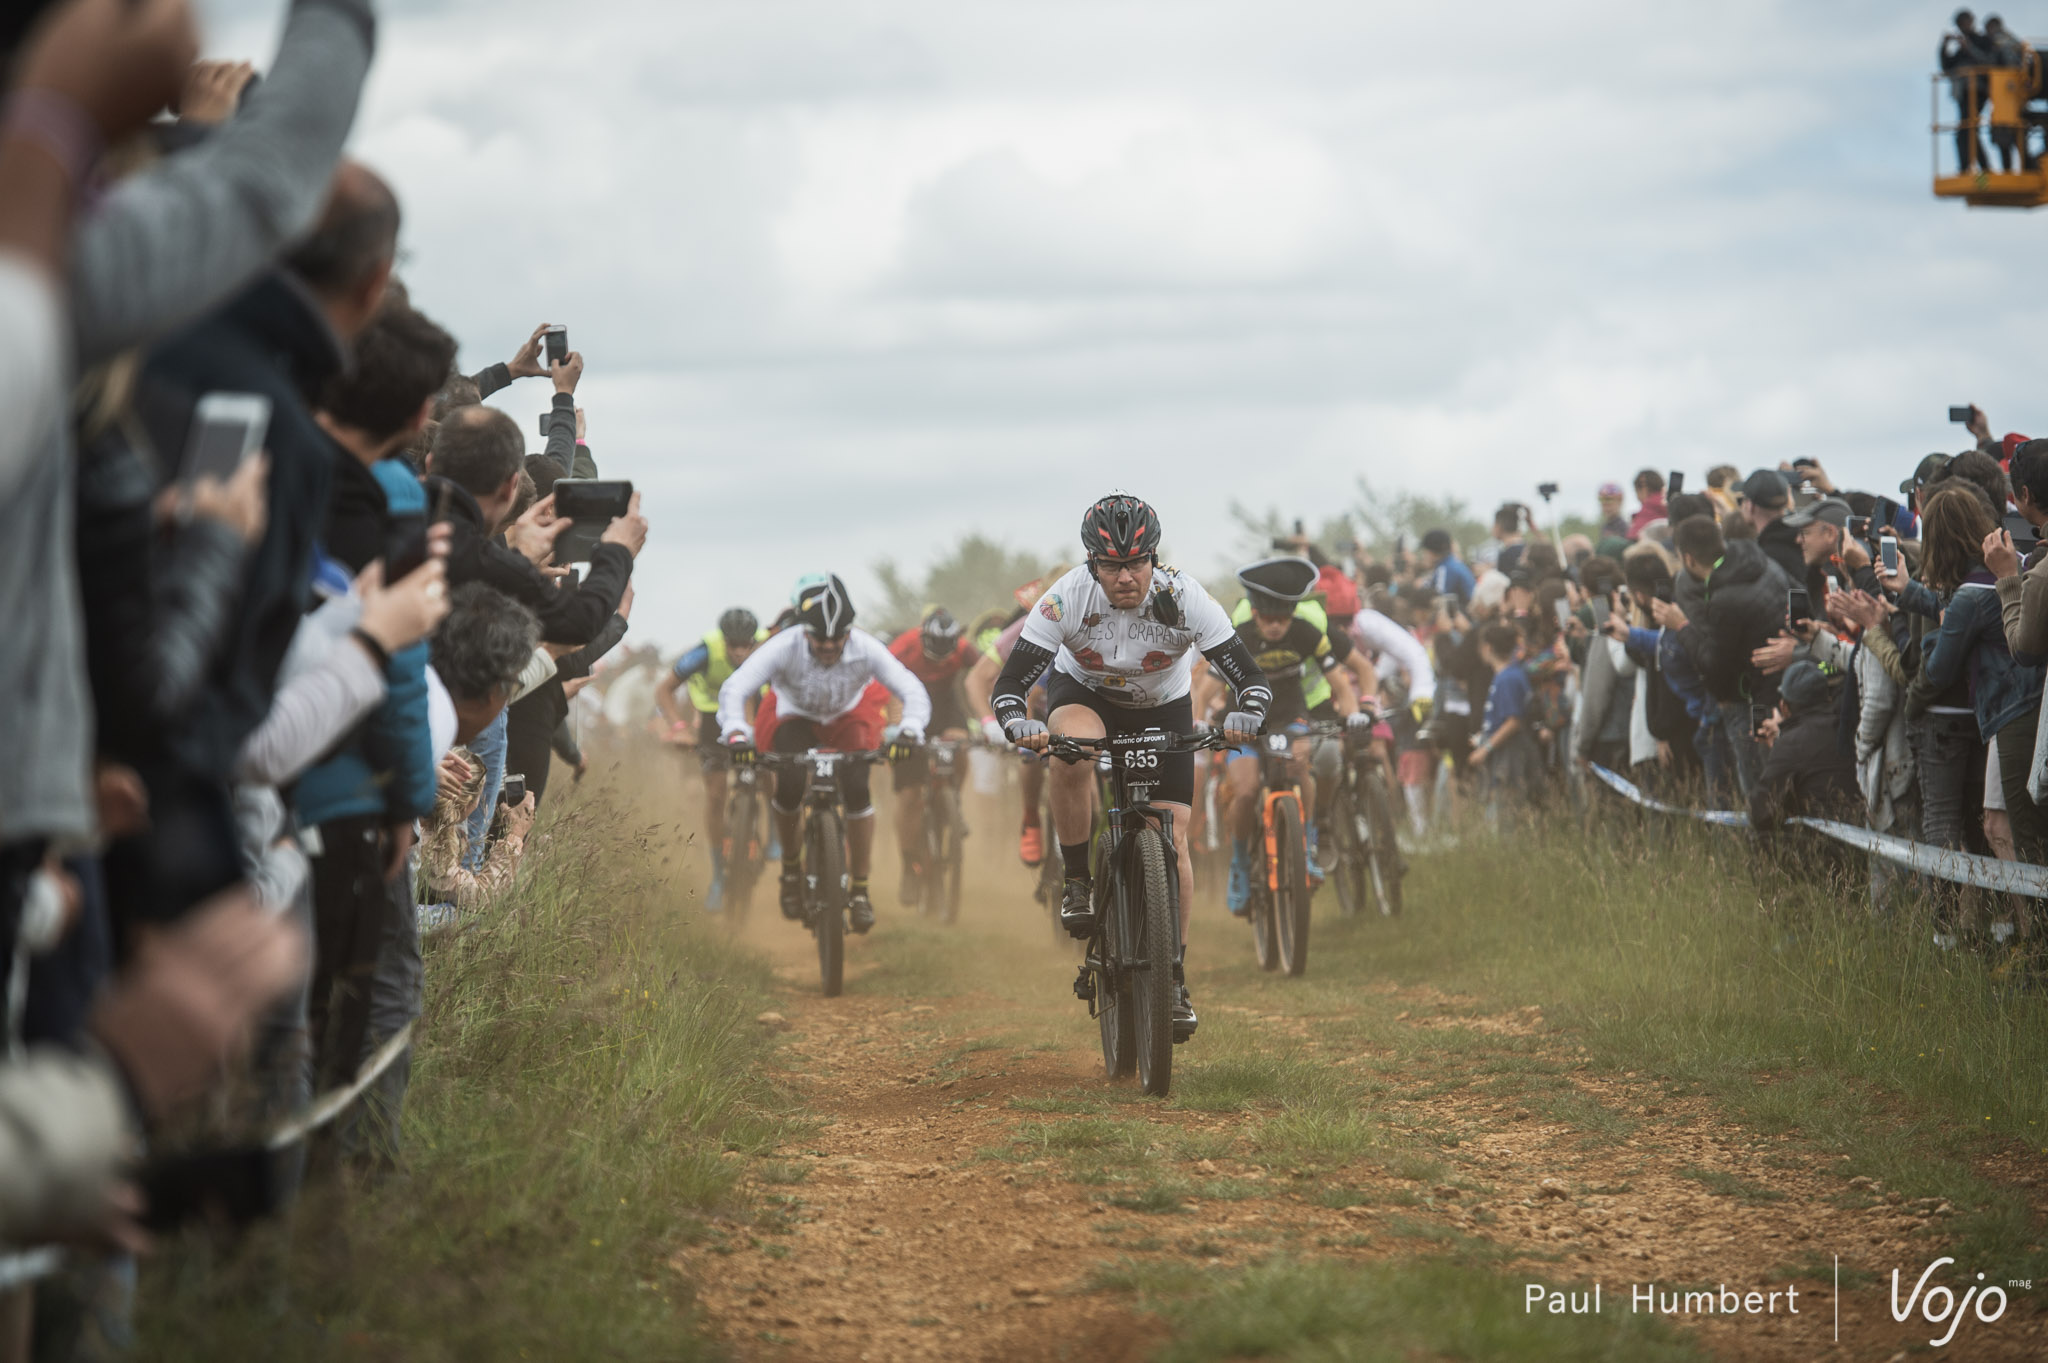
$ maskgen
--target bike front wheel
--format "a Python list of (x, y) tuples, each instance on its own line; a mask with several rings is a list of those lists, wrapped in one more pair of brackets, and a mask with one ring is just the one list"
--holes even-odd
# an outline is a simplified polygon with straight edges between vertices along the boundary
[(744, 921), (750, 908), (753, 891), (761, 869), (760, 809), (754, 791), (743, 786), (735, 790), (728, 804), (726, 830), (729, 847), (726, 852), (725, 881), (726, 914), (736, 923)]
[(1367, 841), (1360, 811), (1349, 790), (1340, 788), (1333, 800), (1327, 826), (1335, 845), (1327, 849), (1332, 858), (1331, 879), (1335, 886), (1341, 912), (1346, 917), (1352, 917), (1363, 911), (1372, 892), (1367, 865)]
[(1399, 916), (1403, 910), (1402, 881), (1406, 867), (1397, 843), (1397, 829), (1391, 801), (1384, 780), (1374, 772), (1363, 783), (1370, 842), (1369, 877), (1380, 912), (1385, 916)]
[[(1137, 1069), (1137, 1053), (1133, 1023), (1134, 1008), (1124, 964), (1136, 954), (1122, 914), (1117, 912), (1118, 900), (1109, 834), (1105, 832), (1097, 841), (1095, 905), (1099, 928), (1091, 945), (1099, 967), (1095, 970), (1096, 1012), (1106, 1075), (1113, 1079), (1127, 1078)], [(1057, 925), (1058, 915), (1056, 900), (1053, 913)]]
[(1156, 830), (1148, 828), (1137, 831), (1133, 873), (1120, 884), (1124, 915), (1133, 950), (1126, 973), (1138, 1072), (1144, 1092), (1162, 1098), (1170, 1092), (1173, 1045), (1171, 1016), (1179, 994), (1174, 981), (1178, 935), (1174, 898), (1167, 879), (1170, 865), (1164, 840)]
[(825, 997), (838, 997), (843, 989), (847, 894), (844, 833), (838, 811), (825, 808), (814, 813), (806, 829), (805, 871), (820, 969), (822, 992)]
[(1289, 976), (1299, 976), (1304, 972), (1307, 960), (1311, 899), (1306, 879), (1306, 848), (1299, 802), (1290, 796), (1274, 801), (1272, 818), (1275, 843), (1273, 865), (1275, 872), (1271, 915), (1277, 940), (1279, 961)]

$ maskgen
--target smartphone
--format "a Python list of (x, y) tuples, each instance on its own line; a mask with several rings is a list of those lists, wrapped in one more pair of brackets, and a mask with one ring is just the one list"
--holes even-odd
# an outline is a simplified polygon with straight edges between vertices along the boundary
[(1675, 581), (1667, 580), (1659, 582), (1655, 589), (1655, 599), (1668, 604), (1675, 604)]
[(499, 805), (515, 806), (524, 802), (527, 793), (523, 774), (508, 774), (503, 779), (498, 797)]
[(2016, 512), (2007, 514), (2003, 519), (2003, 526), (2011, 536), (2016, 550), (2022, 557), (2031, 552), (2038, 543), (2038, 534), (2030, 522)]
[(400, 581), (425, 563), (427, 556), (427, 518), (422, 514), (394, 516), (386, 529), (383, 554), (384, 579), (387, 584)]
[(1684, 470), (1672, 470), (1668, 476), (1666, 492), (1667, 498), (1673, 498), (1682, 495), (1685, 481)]
[(1788, 593), (1787, 621), (1794, 624), (1807, 621), (1812, 618), (1812, 609), (1810, 595), (1804, 586), (1793, 586)]
[(1867, 516), (1851, 516), (1848, 521), (1847, 528), (1849, 535), (1854, 538), (1861, 540), (1869, 538), (1872, 517)]
[(1572, 609), (1569, 601), (1561, 597), (1554, 604), (1557, 623), (1560, 631), (1569, 631), (1572, 619)]
[(1801, 456), (1790, 461), (1793, 468), (1798, 469), (1816, 467), (1818, 461), (1810, 457)]
[(276, 1154), (258, 1145), (201, 1151), (164, 1158), (146, 1165), (137, 1178), (146, 1204), (140, 1220), (145, 1229), (163, 1233), (200, 1218), (240, 1226), (275, 1213), (282, 1206), (284, 1189)]
[(572, 593), (580, 588), (581, 582), (581, 575), (579, 569), (573, 567), (568, 570), (567, 575), (558, 580), (558, 589), (563, 592)]
[(552, 412), (542, 412), (538, 418), (538, 427), (540, 435), (545, 439), (552, 433), (550, 429)]
[(586, 561), (612, 519), (628, 514), (633, 493), (631, 480), (593, 480), (564, 478), (554, 484), (554, 509), (557, 516), (571, 518), (575, 523), (556, 539), (553, 562), (556, 567)]
[(1899, 550), (1896, 538), (1892, 536), (1885, 536), (1880, 539), (1878, 544), (1881, 560), (1887, 575), (1897, 574), (1899, 563)]
[(196, 405), (178, 475), (180, 481), (192, 481), (205, 475), (224, 480), (231, 477), (246, 458), (264, 446), (272, 411), (271, 399), (261, 394), (217, 392), (203, 395)]
[(1750, 726), (1752, 735), (1760, 733), (1765, 723), (1770, 717), (1774, 710), (1773, 706), (1761, 704), (1751, 704), (1750, 709)]
[(1969, 405), (1957, 406), (1951, 405), (1948, 409), (1948, 419), (1951, 423), (1968, 425), (1973, 408)]
[(550, 367), (563, 363), (569, 354), (565, 324), (555, 324), (548, 327), (543, 336), (546, 357)]

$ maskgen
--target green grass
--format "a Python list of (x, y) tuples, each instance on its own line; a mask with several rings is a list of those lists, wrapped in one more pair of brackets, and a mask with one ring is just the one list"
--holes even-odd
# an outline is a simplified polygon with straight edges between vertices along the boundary
[(1253, 1358), (1293, 1363), (1341, 1363), (1385, 1359), (1501, 1360), (1505, 1363), (1663, 1363), (1704, 1359), (1706, 1355), (1662, 1322), (1615, 1312), (1576, 1317), (1524, 1312), (1523, 1282), (1459, 1259), (1431, 1258), (1358, 1264), (1276, 1259), (1233, 1272), (1176, 1261), (1120, 1261), (1095, 1273), (1093, 1288), (1133, 1296), (1138, 1307), (1168, 1322), (1173, 1336), (1154, 1356), (1155, 1363), (1208, 1363)]
[[(1547, 1029), (1569, 1033), (1595, 1071), (1635, 1071), (1643, 1100), (1692, 1094), (1713, 1097), (1736, 1119), (1771, 1137), (1789, 1132), (1844, 1177), (1867, 1173), (1908, 1197), (1944, 1195), (1957, 1205), (1943, 1245), (1997, 1276), (2041, 1277), (2044, 1233), (2024, 1204), (1975, 1171), (1980, 1160), (2001, 1149), (2048, 1156), (2048, 995), (2019, 989), (1974, 955), (1938, 953), (1915, 910), (1882, 920), (1869, 915), (1858, 890), (1752, 865), (1740, 840), (1673, 822), (1654, 826), (1655, 844), (1604, 826), (1585, 838), (1569, 825), (1494, 841), (1470, 837), (1453, 853), (1415, 856), (1407, 897), (1415, 909), (1396, 925), (1366, 919), (1318, 924), (1319, 969), (1376, 975), (1488, 1000), (1487, 1007), (1541, 1003)], [(1637, 1119), (1529, 1078), (1548, 1068), (1488, 1057), (1502, 1071), (1486, 1090), (1610, 1142), (1627, 1136)], [(1528, 1039), (1489, 1036), (1488, 1045), (1507, 1052)], [(1432, 1047), (1463, 1028), (1427, 1032)]]
[[(767, 967), (717, 936), (678, 929), (677, 905), (625, 815), (591, 797), (551, 816), (514, 892), (482, 913), (483, 924), (427, 950), (427, 999), (406, 1110), (404, 1170), (382, 1181), (313, 1187), (288, 1224), (261, 1228), (232, 1253), (213, 1253), (196, 1233), (147, 1261), (136, 1318), (145, 1332), (139, 1356), (170, 1360), (262, 1357), (273, 1360), (601, 1358), (687, 1360), (720, 1356), (694, 1318), (690, 1285), (667, 1261), (689, 1243), (719, 1240), (714, 1215), (744, 1223), (756, 1205), (749, 1165), (791, 1132), (784, 1102), (763, 1079), (767, 1039), (753, 1017), (766, 1005)], [(761, 1219), (764, 1231), (791, 1220), (800, 1204), (784, 1195)], [(764, 1163), (762, 1181), (787, 1184), (802, 1177), (801, 1165)]]
[(1732, 1174), (1688, 1166), (1677, 1171), (1681, 1176), (1697, 1182), (1715, 1195), (1731, 1197), (1743, 1202), (1752, 1204), (1784, 1200), (1785, 1195), (1778, 1191), (1752, 1184)]

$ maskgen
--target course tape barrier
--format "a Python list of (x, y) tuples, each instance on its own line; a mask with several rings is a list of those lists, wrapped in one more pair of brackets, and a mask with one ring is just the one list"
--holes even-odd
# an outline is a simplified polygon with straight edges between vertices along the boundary
[[(411, 1042), (414, 1024), (409, 1022), (360, 1065), (357, 1075), (346, 1085), (320, 1096), (295, 1116), (280, 1124), (265, 1141), (265, 1147), (273, 1152), (291, 1146), (335, 1119), (395, 1062)], [(47, 1246), (16, 1252), (0, 1253), (0, 1292), (39, 1280), (56, 1272), (64, 1262), (62, 1250)]]
[[(1954, 849), (1939, 848), (1833, 820), (1793, 816), (1786, 823), (1805, 827), (1858, 850), (1880, 857), (1921, 874), (1995, 892), (2048, 899), (2048, 867), (2012, 862)], [(1613, 791), (1637, 805), (1658, 812), (1691, 818), (1714, 826), (1747, 829), (1751, 823), (1745, 812), (1698, 810), (1672, 805), (1644, 794), (1635, 784), (1598, 764), (1588, 764), (1593, 773)]]

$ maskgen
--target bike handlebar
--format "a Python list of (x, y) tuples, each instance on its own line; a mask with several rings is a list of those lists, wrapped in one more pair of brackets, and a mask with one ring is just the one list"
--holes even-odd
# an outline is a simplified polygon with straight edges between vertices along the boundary
[(807, 766), (821, 756), (857, 763), (877, 763), (888, 759), (881, 749), (858, 750), (810, 749), (799, 753), (784, 753), (755, 751), (755, 763), (761, 766)]
[[(1227, 738), (1221, 729), (1199, 734), (1171, 734), (1163, 744), (1125, 745), (1131, 748), (1173, 754), (1210, 749), (1234, 748), (1237, 744)], [(1094, 738), (1066, 735), (1052, 735), (1045, 751), (1049, 755), (1063, 757), (1085, 757), (1112, 750), (1112, 740), (1108, 737)]]

